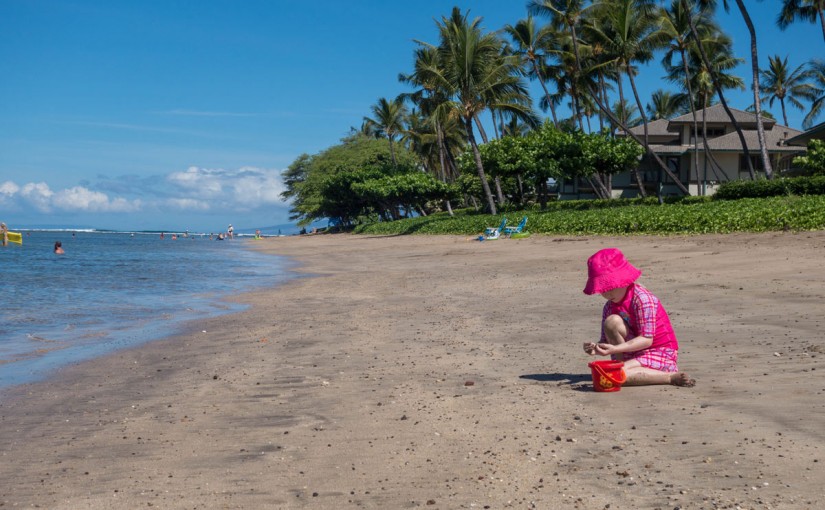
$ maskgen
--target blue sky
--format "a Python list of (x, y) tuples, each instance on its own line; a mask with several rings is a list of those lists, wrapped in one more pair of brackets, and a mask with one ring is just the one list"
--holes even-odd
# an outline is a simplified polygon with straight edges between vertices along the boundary
[[(0, 219), (14, 228), (55, 225), (137, 230), (149, 229), (219, 231), (231, 223), (241, 229), (288, 223), (288, 206), (278, 197), (283, 188), (279, 174), (301, 153), (315, 153), (337, 143), (354, 126), (358, 126), (378, 97), (392, 97), (407, 90), (396, 76), (411, 69), (414, 39), (437, 43), (434, 19), (448, 14), (453, 5), (485, 19), (482, 25), (493, 31), (526, 16), (525, 1), (483, 0), (461, 3), (428, 0), (412, 2), (361, 1), (207, 0), (1, 0), (0, 13)], [(763, 64), (771, 54), (789, 55), (794, 68), (810, 58), (825, 56), (825, 45), (818, 25), (797, 24), (783, 33), (773, 25), (781, 0), (747, 2), (760, 32), (760, 57)], [(720, 14), (719, 21), (735, 41), (736, 54), (748, 60), (750, 40), (739, 16)], [(641, 72), (640, 93), (646, 99), (657, 88), (669, 88), (657, 63)], [(731, 95), (731, 106), (743, 109), (753, 102), (748, 91)], [(800, 129), (803, 112), (789, 110), (789, 125)], [(737, 73), (750, 83), (748, 61)], [(534, 83), (534, 99), (541, 91)], [(772, 112), (780, 119), (778, 105)]]

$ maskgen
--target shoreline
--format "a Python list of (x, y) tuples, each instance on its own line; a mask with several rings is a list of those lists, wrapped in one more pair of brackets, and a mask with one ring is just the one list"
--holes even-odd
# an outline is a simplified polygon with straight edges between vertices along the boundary
[[(72, 242), (79, 243), (72, 248), (64, 240), (72, 258), (62, 258), (59, 264), (48, 263), (42, 269), (43, 257), (25, 256), (11, 267), (11, 294), (18, 298), (11, 301), (2, 314), (8, 321), (4, 330), (8, 334), (0, 356), (0, 391), (21, 384), (45, 380), (64, 367), (165, 338), (185, 330), (187, 323), (207, 317), (225, 315), (243, 308), (229, 298), (255, 288), (273, 288), (292, 277), (291, 262), (282, 257), (273, 262), (273, 256), (256, 252), (249, 243), (241, 242), (230, 250), (214, 250), (210, 244), (196, 250), (207, 253), (190, 259), (195, 243), (181, 242), (159, 251), (156, 239), (138, 243), (122, 233), (91, 233)], [(118, 262), (125, 253), (142, 261), (147, 266), (164, 266), (163, 273), (144, 280), (137, 272), (124, 274), (123, 267), (135, 267), (133, 260)], [(199, 262), (203, 270), (192, 273), (154, 253), (169, 254), (171, 258), (190, 261), (189, 267), (196, 267)], [(29, 254), (38, 247), (51, 254), (51, 241), (44, 243), (44, 237), (33, 236)], [(86, 264), (92, 265), (109, 277), (88, 276), (83, 273)], [(95, 255), (104, 252), (110, 257), (105, 262), (94, 260)], [(18, 297), (16, 284), (29, 287)], [(213, 277), (207, 274), (209, 268), (218, 271)], [(75, 279), (83, 280), (82, 285), (75, 285)], [(42, 289), (56, 289), (52, 294)], [(124, 280), (130, 282), (127, 290)]]
[[(335, 235), (284, 238), (256, 243), (253, 249), (296, 259), (298, 276), (275, 288), (253, 290), (230, 300), (251, 305), (248, 310), (191, 323), (185, 333), (69, 367), (55, 378), (14, 388), (0, 404), (1, 503), (6, 506), (37, 504), (49, 508), (128, 508), (151, 505), (167, 508), (416, 508), (606, 508), (720, 508), (724, 506), (814, 508), (825, 504), (821, 422), (824, 417), (825, 369), (816, 367), (825, 355), (820, 307), (825, 293), (825, 272), (819, 267), (825, 232), (663, 237), (530, 238), (478, 244), (456, 236), (378, 237)], [(602, 300), (583, 295), (586, 256), (605, 246), (617, 246), (644, 272), (641, 281), (664, 301), (681, 343), (679, 366), (699, 380), (696, 388), (644, 387), (608, 394), (593, 393), (581, 343), (597, 334)]]

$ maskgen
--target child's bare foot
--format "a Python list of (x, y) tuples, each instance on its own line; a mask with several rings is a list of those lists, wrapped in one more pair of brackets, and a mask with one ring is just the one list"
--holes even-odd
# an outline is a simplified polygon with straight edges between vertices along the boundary
[(672, 374), (670, 378), (670, 384), (672, 385), (684, 387), (693, 387), (696, 383), (695, 379), (691, 378), (688, 374), (680, 372)]

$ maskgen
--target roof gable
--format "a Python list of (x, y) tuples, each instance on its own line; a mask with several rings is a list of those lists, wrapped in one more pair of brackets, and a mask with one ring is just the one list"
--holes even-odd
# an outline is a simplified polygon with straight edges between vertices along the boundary
[[(730, 118), (724, 108), (721, 104), (716, 104), (705, 109), (704, 111), (700, 109), (696, 111), (697, 122), (703, 122), (703, 114), (708, 123), (717, 123), (732, 124)], [(756, 114), (732, 108), (730, 109), (737, 123), (756, 126)], [(693, 120), (693, 115), (689, 113), (670, 120), (670, 124), (692, 124)], [(763, 126), (767, 129), (771, 129), (776, 122), (775, 120), (762, 116)]]

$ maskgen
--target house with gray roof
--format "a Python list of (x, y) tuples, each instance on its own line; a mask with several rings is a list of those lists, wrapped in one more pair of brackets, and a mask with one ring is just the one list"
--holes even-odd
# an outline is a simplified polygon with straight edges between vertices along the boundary
[(824, 122), (814, 126), (801, 134), (788, 139), (788, 144), (791, 145), (807, 147), (808, 142), (815, 139), (825, 141), (825, 122)]
[[(721, 105), (715, 105), (696, 112), (698, 124), (698, 137), (694, 133), (692, 113), (668, 120), (658, 120), (648, 123), (648, 138), (651, 148), (688, 189), (691, 195), (713, 194), (720, 184), (728, 181), (750, 178), (742, 144), (733, 124)], [(803, 132), (776, 123), (774, 119), (762, 117), (769, 154), (774, 172), (780, 172), (789, 168), (793, 157), (806, 152), (804, 147), (789, 144), (790, 140), (797, 139)], [(663, 196), (682, 195), (674, 182), (656, 163), (653, 159), (646, 155), (639, 163), (639, 173), (648, 194), (655, 195), (660, 186)], [(759, 174), (764, 175), (757, 133), (756, 114), (744, 111), (731, 109), (742, 130), (754, 170)], [(638, 197), (638, 186), (632, 171), (612, 176), (612, 193), (614, 197)], [(559, 185), (560, 198), (591, 198), (595, 196), (589, 183), (584, 179), (577, 182), (564, 182)], [(644, 128), (640, 125), (629, 130), (641, 140), (644, 135)], [(706, 123), (706, 140), (703, 140), (702, 122)], [(625, 131), (618, 131), (615, 136), (629, 136)]]

